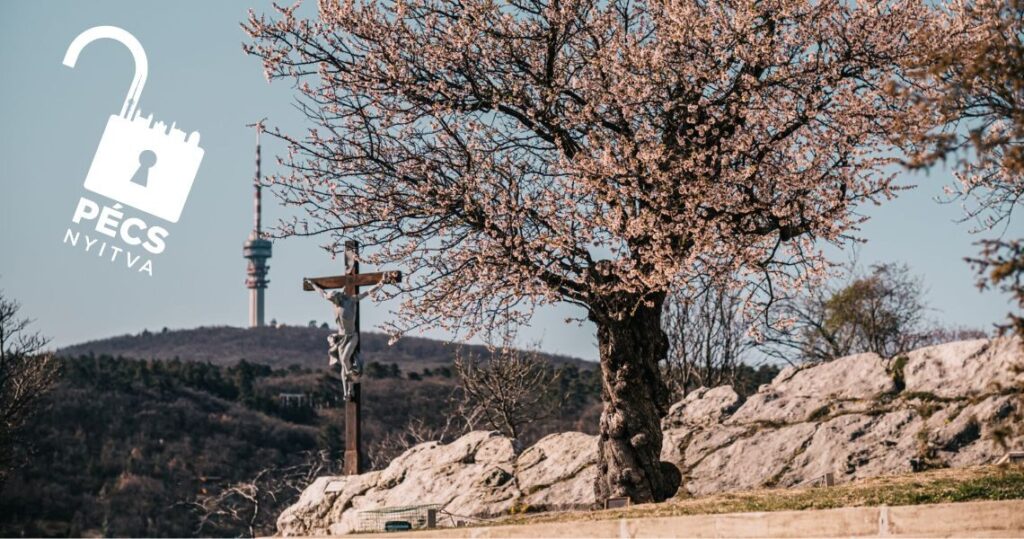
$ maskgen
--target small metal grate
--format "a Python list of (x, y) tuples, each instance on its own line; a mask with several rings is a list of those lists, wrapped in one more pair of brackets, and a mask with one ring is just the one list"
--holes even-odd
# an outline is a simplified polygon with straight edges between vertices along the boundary
[(443, 505), (437, 504), (391, 507), (360, 511), (359, 516), (359, 527), (356, 531), (360, 533), (395, 531), (422, 529), (435, 527), (438, 513)]

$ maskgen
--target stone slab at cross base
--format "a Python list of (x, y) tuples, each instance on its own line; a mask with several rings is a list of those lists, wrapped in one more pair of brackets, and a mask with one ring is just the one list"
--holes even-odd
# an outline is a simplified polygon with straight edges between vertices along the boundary
[(951, 503), (911, 506), (855, 507), (807, 511), (786, 511), (763, 513), (740, 513), (647, 518), (622, 518), (603, 520), (582, 520), (506, 526), (455, 528), (414, 532), (361, 535), (357, 537), (385, 537), (392, 539), (403, 537), (489, 538), (578, 537), (606, 538), (637, 537), (751, 538), (758, 537), (793, 538), (816, 537), (824, 538), (843, 537), (1024, 537), (1024, 500)]

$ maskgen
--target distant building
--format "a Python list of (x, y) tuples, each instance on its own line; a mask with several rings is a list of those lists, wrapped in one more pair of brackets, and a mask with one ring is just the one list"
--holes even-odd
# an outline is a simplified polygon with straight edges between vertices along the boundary
[(285, 393), (283, 392), (278, 394), (277, 399), (280, 405), (287, 407), (293, 406), (300, 407), (309, 405), (310, 407), (312, 404), (310, 397), (305, 393)]
[(261, 226), (261, 181), (260, 164), (261, 158), (260, 135), (262, 128), (262, 122), (257, 124), (256, 163), (256, 171), (254, 181), (254, 227), (243, 247), (243, 256), (248, 260), (246, 286), (249, 290), (249, 327), (263, 327), (265, 311), (265, 290), (269, 282), (267, 275), (269, 268), (267, 262), (272, 254), (272, 245), (270, 241), (262, 237)]

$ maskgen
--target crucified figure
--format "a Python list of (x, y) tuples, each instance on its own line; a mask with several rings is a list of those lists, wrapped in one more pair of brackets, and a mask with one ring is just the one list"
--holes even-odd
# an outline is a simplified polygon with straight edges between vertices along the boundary
[(370, 289), (355, 295), (347, 294), (341, 290), (327, 291), (313, 281), (306, 279), (312, 288), (333, 304), (338, 331), (328, 337), (329, 347), (329, 365), (340, 364), (341, 375), (343, 383), (344, 400), (350, 400), (353, 394), (352, 387), (362, 373), (362, 363), (355, 353), (359, 340), (359, 334), (356, 328), (356, 317), (359, 301), (365, 298), (385, 284), (382, 279)]

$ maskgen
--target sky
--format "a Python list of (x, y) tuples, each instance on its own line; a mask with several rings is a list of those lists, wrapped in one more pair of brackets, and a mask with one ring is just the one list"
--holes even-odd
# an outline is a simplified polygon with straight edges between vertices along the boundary
[[(254, 169), (254, 133), (245, 125), (267, 116), (268, 124), (295, 133), (306, 124), (293, 107), (296, 91), (283, 81), (267, 84), (259, 61), (242, 53), (241, 44), (246, 38), (239, 25), (251, 7), (258, 13), (271, 11), (270, 2), (193, 0), (158, 3), (119, 1), (14, 2), (5, 4), (0, 27), (0, 114), (4, 144), (0, 144), (0, 289), (23, 304), (23, 313), (36, 320), (34, 327), (59, 346), (150, 329), (247, 324), (247, 293), (241, 247), (252, 226), (252, 181)], [(109, 261), (63, 242), (80, 196), (101, 200), (82, 187), (109, 115), (118, 113), (133, 75), (132, 57), (123, 46), (105, 39), (86, 46), (73, 70), (61, 64), (68, 45), (82, 31), (98, 25), (115, 25), (132, 33), (142, 43), (149, 60), (148, 78), (140, 99), (143, 113), (187, 131), (199, 131), (205, 154), (179, 222), (168, 224), (167, 250), (153, 258), (153, 277)], [(861, 263), (904, 261), (925, 280), (933, 318), (945, 324), (987, 328), (1004, 317), (1010, 307), (1007, 296), (977, 291), (973, 273), (962, 258), (975, 254), (978, 237), (958, 221), (960, 207), (933, 200), (952, 179), (946, 170), (933, 170), (927, 175), (903, 175), (902, 183), (919, 185), (885, 205), (861, 208), (871, 219), (862, 229)], [(302, 277), (340, 273), (342, 264), (318, 247), (322, 239), (276, 240), (269, 275), (266, 318), (297, 325), (330, 319), (330, 307), (314, 294), (301, 292)], [(543, 308), (520, 336), (521, 344), (537, 344), (546, 351), (590, 359), (598, 357), (593, 325), (565, 324), (566, 317), (580, 317), (581, 311), (565, 305)], [(382, 324), (396, 304), (363, 306), (363, 330)], [(264, 143), (264, 173), (275, 173), (274, 156), (284, 151), (278, 143)], [(264, 223), (286, 216), (271, 196), (264, 194)], [(1024, 236), (1024, 220), (1019, 216), (1002, 232), (1011, 237)], [(430, 331), (424, 336), (449, 339), (444, 332)], [(134, 211), (155, 226), (161, 220)]]

